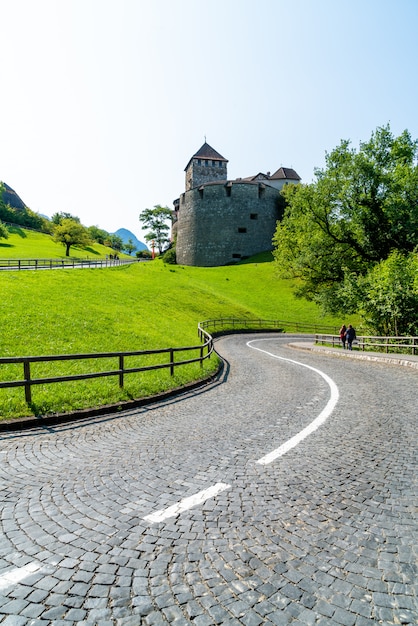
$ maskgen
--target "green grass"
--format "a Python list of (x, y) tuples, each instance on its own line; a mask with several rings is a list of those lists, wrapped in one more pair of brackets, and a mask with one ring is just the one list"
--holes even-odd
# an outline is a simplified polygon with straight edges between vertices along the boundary
[[(0, 272), (1, 313), (0, 356), (24, 356), (145, 350), (198, 344), (197, 325), (199, 321), (223, 317), (277, 319), (299, 322), (338, 325), (340, 321), (330, 317), (322, 317), (314, 304), (295, 299), (290, 282), (277, 279), (270, 255), (261, 255), (250, 262), (235, 266), (204, 268), (165, 265), (159, 260), (114, 268), (100, 269)], [(207, 375), (216, 368), (216, 358), (210, 358), (202, 371), (198, 364), (176, 369), (175, 377), (171, 378), (168, 370), (159, 370), (152, 373), (127, 375), (125, 389), (119, 390), (117, 377), (32, 387), (33, 403), (30, 408), (25, 403), (23, 389), (0, 389), (0, 420), (32, 414), (44, 414), (119, 402), (127, 399), (147, 396)], [(32, 377), (87, 372), (94, 368), (117, 369), (117, 363), (108, 361), (105, 366), (82, 361), (63, 364), (38, 364), (32, 373)], [(22, 365), (1, 365), (0, 380), (22, 379)], [(26, 239), (37, 239), (31, 232)], [(51, 255), (43, 250), (42, 259)]]
[[(51, 259), (65, 258), (65, 246), (53, 241), (52, 236), (44, 234), (39, 232), (26, 230), (17, 226), (9, 227), (9, 239), (0, 239), (0, 259)], [(95, 243), (86, 247), (72, 246), (70, 250), (70, 258), (75, 258), (79, 259), (83, 258), (104, 258), (113, 251), (110, 248), (100, 244)], [(120, 258), (128, 258), (128, 255), (120, 254)]]

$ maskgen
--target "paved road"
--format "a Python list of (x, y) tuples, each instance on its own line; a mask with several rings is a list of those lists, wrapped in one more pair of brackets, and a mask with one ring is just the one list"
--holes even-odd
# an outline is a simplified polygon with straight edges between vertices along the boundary
[(183, 625), (336, 624), (361, 626), (371, 624), (417, 624), (417, 491), (416, 456), (418, 375), (416, 369), (332, 357), (288, 348), (288, 337), (249, 335), (227, 337), (217, 341), (217, 347), (228, 363), (221, 380), (202, 391), (132, 411), (59, 426), (0, 435), (0, 491), (1, 513), (0, 561), (0, 625), (117, 626), (164, 624)]

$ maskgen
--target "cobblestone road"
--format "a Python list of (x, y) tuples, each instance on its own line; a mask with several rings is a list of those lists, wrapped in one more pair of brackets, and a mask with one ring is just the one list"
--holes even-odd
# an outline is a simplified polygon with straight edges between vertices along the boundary
[[(132, 411), (59, 426), (0, 434), (0, 626), (77, 625), (119, 626), (163, 624), (184, 625), (334, 624), (364, 626), (371, 624), (417, 624), (417, 482), (416, 465), (418, 372), (413, 369), (332, 357), (287, 348), (288, 337), (228, 336), (215, 344), (228, 363), (221, 380), (203, 390)], [(258, 461), (305, 430), (328, 408), (325, 422), (281, 456), (263, 465)], [(333, 394), (327, 375), (339, 389), (338, 403), (330, 406)]]

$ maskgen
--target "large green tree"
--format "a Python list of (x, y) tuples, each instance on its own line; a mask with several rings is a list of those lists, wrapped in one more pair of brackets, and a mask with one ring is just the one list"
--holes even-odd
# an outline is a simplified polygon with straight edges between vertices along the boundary
[(163, 207), (159, 205), (155, 205), (153, 209), (146, 209), (140, 213), (139, 218), (144, 228), (149, 231), (145, 236), (145, 239), (149, 242), (154, 241), (160, 254), (170, 241), (169, 235), (170, 229), (170, 225), (168, 224), (172, 219), (173, 211), (168, 207)]
[(75, 245), (82, 246), (88, 245), (91, 241), (86, 228), (78, 222), (69, 218), (63, 218), (56, 226), (54, 230), (53, 237), (54, 241), (61, 243), (66, 247), (66, 256), (69, 256), (70, 248)]
[(287, 205), (283, 219), (278, 225), (274, 236), (275, 256), (281, 275), (298, 279), (297, 295), (322, 303), (330, 311), (352, 312), (356, 304), (355, 299), (344, 299), (346, 282), (365, 275), (395, 250), (403, 254), (411, 254), (418, 244), (418, 169), (417, 164), (418, 144), (406, 130), (397, 138), (391, 133), (390, 126), (377, 128), (368, 142), (361, 143), (358, 152), (351, 147), (349, 141), (342, 141), (326, 158), (326, 168), (315, 170), (315, 181), (308, 185), (286, 186), (283, 191)]

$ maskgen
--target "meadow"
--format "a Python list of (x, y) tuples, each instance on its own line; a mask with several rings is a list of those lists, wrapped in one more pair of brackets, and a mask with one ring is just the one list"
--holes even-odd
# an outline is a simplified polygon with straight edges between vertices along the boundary
[[(279, 280), (270, 254), (266, 253), (238, 265), (212, 268), (185, 267), (165, 264), (160, 259), (118, 267), (102, 269), (65, 269), (42, 271), (0, 271), (1, 315), (0, 356), (25, 356), (146, 350), (199, 344), (196, 327), (200, 321), (225, 317), (244, 319), (274, 319), (339, 326), (339, 320), (329, 316), (323, 317), (316, 305), (294, 298), (290, 281)], [(125, 388), (119, 390), (117, 377), (35, 386), (33, 393), (33, 405), (25, 405), (23, 389), (0, 389), (0, 419), (10, 419), (33, 414), (43, 415), (112, 403), (148, 396), (208, 375), (217, 368), (217, 357), (205, 361), (203, 370), (196, 364), (176, 369), (173, 378), (166, 369), (139, 375), (130, 375)], [(41, 241), (46, 235), (28, 233), (26, 237), (0, 242), (0, 257), (4, 257), (4, 245), (14, 245), (13, 258), (58, 258), (47, 246), (43, 247)], [(61, 366), (58, 371), (49, 364), (40, 365), (36, 375), (43, 376), (90, 371), (85, 361)], [(0, 365), (0, 380), (22, 379), (21, 365)], [(20, 251), (28, 241), (36, 239), (41, 249), (31, 246), (31, 253)], [(107, 254), (110, 248), (97, 251), (98, 255)]]

